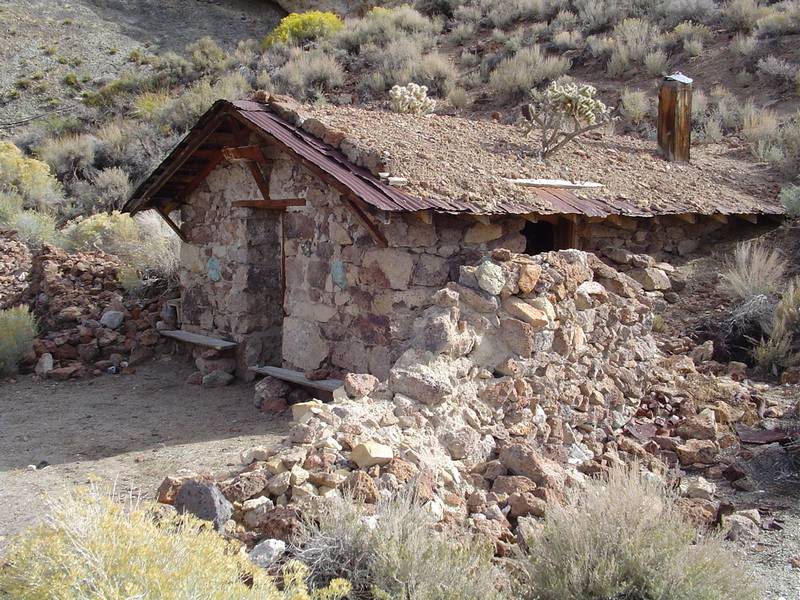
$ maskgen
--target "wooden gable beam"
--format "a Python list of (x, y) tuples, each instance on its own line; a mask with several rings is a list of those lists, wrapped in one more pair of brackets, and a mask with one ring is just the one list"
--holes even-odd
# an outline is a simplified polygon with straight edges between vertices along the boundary
[[(138, 202), (139, 206), (155, 195), (175, 173), (199, 148), (214, 132), (223, 122), (227, 115), (223, 113), (215, 116), (197, 133), (177, 155), (170, 165), (161, 173), (157, 179), (149, 189), (147, 194)], [(130, 212), (134, 213), (138, 210), (138, 206)]]
[(225, 158), (230, 161), (245, 160), (257, 163), (262, 164), (267, 162), (264, 156), (261, 145), (251, 145), (249, 146), (222, 148), (222, 152)]
[(168, 225), (178, 236), (184, 243), (189, 243), (185, 235), (177, 225), (172, 220), (169, 216), (165, 209), (157, 205), (156, 209), (159, 214), (162, 218)]
[(740, 219), (752, 224), (757, 224), (758, 222), (758, 215), (754, 214), (737, 214), (736, 216)]
[[(281, 144), (281, 149), (296, 161), (304, 165), (308, 170), (340, 192), (344, 206), (349, 210), (360, 224), (365, 227), (377, 244), (384, 247), (388, 246), (387, 240), (378, 227), (370, 218), (366, 209), (359, 206), (359, 199), (355, 198), (352, 190), (325, 171), (303, 157), (290, 147)], [(248, 128), (253, 128), (252, 124), (244, 117), (238, 113), (233, 113), (234, 117), (243, 125)], [(256, 132), (269, 140), (280, 141), (260, 130)]]
[(299, 206), (303, 206), (306, 204), (306, 200), (302, 198), (296, 198), (294, 199), (264, 200), (253, 199), (232, 201), (231, 206), (238, 208), (251, 208), (271, 210), (282, 210), (289, 207)]

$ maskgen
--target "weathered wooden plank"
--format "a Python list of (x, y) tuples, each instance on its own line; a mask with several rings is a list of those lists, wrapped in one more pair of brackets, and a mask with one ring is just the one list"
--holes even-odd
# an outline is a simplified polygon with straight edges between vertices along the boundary
[(303, 373), (285, 368), (269, 366), (254, 366), (249, 369), (257, 374), (267, 375), (304, 387), (324, 392), (332, 395), (343, 387), (343, 380), (335, 379), (313, 380), (308, 379)]
[(544, 187), (566, 189), (578, 189), (601, 188), (603, 184), (596, 182), (589, 181), (583, 182), (577, 182), (561, 179), (526, 179), (528, 178), (514, 179), (504, 178), (505, 181), (516, 185), (534, 187)]
[(659, 101), (657, 131), (658, 145), (667, 161), (689, 162), (690, 158), (692, 84), (666, 78), (659, 90)]
[(238, 343), (203, 335), (181, 330), (164, 330), (159, 333), (166, 337), (179, 341), (195, 345), (212, 348), (218, 350), (228, 350), (236, 347)]
[(161, 207), (162, 206), (157, 206), (156, 209), (159, 214), (162, 218), (168, 225), (178, 236), (184, 243), (189, 243), (183, 231), (179, 228), (177, 224), (173, 222), (168, 213), (166, 209)]
[(225, 148), (221, 150), (227, 160), (231, 161), (240, 160), (247, 160), (259, 163), (264, 163), (266, 162), (261, 145), (252, 145), (248, 146)]
[(232, 201), (231, 205), (234, 207), (243, 208), (253, 208), (271, 210), (281, 210), (288, 207), (301, 206), (305, 206), (306, 202), (305, 198), (297, 198), (295, 199), (265, 200), (254, 199), (248, 200), (240, 200)]

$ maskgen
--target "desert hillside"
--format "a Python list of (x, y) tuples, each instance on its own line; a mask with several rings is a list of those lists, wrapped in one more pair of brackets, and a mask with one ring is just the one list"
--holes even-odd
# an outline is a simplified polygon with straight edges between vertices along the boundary
[(789, 600), (800, 590), (800, 35), (800, 0), (0, 0), (0, 491), (0, 598), (118, 598), (308, 600)]

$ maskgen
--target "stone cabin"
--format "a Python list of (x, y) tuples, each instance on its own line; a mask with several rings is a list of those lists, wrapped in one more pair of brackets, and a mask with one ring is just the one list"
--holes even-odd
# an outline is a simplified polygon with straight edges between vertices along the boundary
[(238, 373), (245, 376), (249, 366), (264, 364), (306, 370), (329, 366), (383, 377), (409, 342), (413, 319), (447, 281), (458, 278), (460, 265), (473, 263), (494, 247), (529, 253), (572, 247), (594, 250), (611, 246), (655, 254), (687, 254), (732, 228), (781, 217), (782, 208), (776, 199), (779, 179), (726, 148), (694, 148), (691, 164), (667, 163), (656, 154), (654, 143), (608, 134), (591, 136), (544, 165), (535, 158), (535, 143), (510, 125), (445, 116), (421, 117), (347, 107), (302, 107), (282, 97), (263, 101), (218, 101), (129, 199), (124, 211), (157, 210), (181, 237), (180, 326), (183, 330), (236, 342)]

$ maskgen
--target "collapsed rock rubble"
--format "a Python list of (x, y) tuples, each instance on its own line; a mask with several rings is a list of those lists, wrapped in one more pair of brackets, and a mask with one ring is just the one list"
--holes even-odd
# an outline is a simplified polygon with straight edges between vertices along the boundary
[[(550, 504), (562, 502), (566, 490), (586, 477), (634, 460), (663, 477), (669, 464), (705, 468), (737, 443), (730, 423), (755, 418), (754, 407), (741, 383), (714, 380), (697, 372), (690, 357), (662, 357), (651, 335), (652, 300), (639, 283), (590, 254), (571, 249), (529, 257), (498, 249), (477, 266), (462, 266), (459, 279), (436, 293), (415, 324), (413, 344), (394, 365), (386, 382), (358, 373), (344, 377), (347, 397), (328, 404), (313, 400), (291, 404), (293, 425), (282, 445), (243, 451), (244, 472), (217, 485), (233, 506), (233, 517), (224, 530), (250, 545), (265, 538), (289, 541), (300, 528), (298, 513), (312, 511), (329, 496), (344, 491), (369, 503), (408, 489), (439, 521), (463, 523), (489, 537), (501, 555), (525, 520), (543, 516)], [(267, 377), (256, 384), (256, 404), (266, 411), (286, 409), (290, 386)], [(713, 503), (713, 490), (698, 481), (687, 487), (687, 510)], [(159, 498), (169, 503), (184, 480), (167, 478)]]
[(28, 285), (28, 280), (31, 264), (31, 253), (25, 244), (18, 240), (15, 233), (7, 231), (0, 231), (0, 310), (10, 308), (20, 304), (24, 293)]
[(71, 253), (46, 244), (32, 259), (28, 284), (22, 300), (29, 305), (38, 322), (39, 338), (35, 340), (32, 354), (22, 364), (23, 370), (34, 371), (40, 376), (63, 380), (93, 372), (99, 373), (111, 367), (117, 368), (138, 363), (153, 355), (155, 348), (163, 341), (156, 328), (163, 317), (161, 302), (136, 299), (127, 294), (117, 278), (121, 265), (116, 257), (99, 251)]

